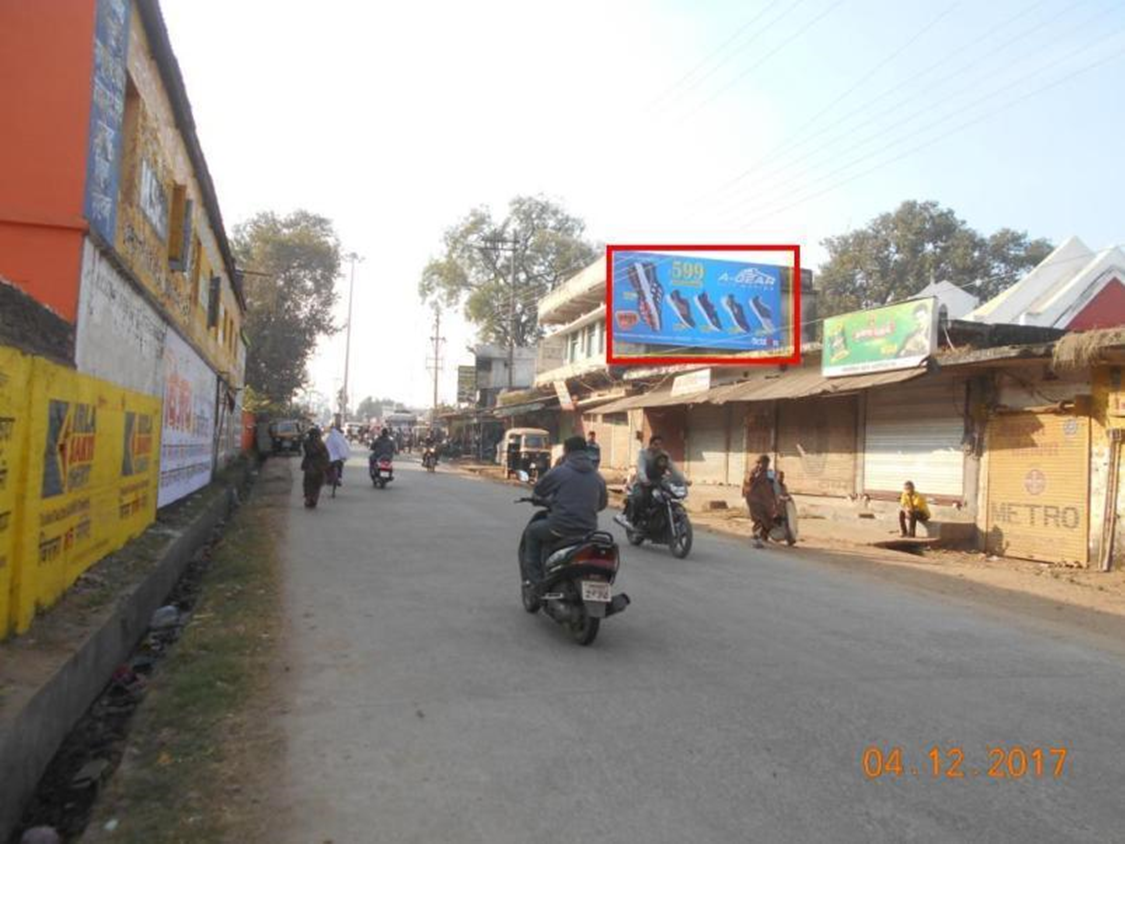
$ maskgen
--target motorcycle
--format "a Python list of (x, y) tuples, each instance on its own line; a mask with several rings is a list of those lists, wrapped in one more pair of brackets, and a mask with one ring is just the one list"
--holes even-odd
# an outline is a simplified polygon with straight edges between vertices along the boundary
[(373, 454), (369, 458), (369, 472), (374, 487), (385, 489), (386, 485), (394, 479), (392, 457), (384, 455), (377, 457)]
[(438, 456), (436, 448), (428, 448), (423, 452), (422, 463), (424, 468), (430, 472), (435, 472), (438, 461)]
[(632, 496), (627, 498), (624, 512), (614, 517), (614, 521), (626, 529), (626, 538), (631, 545), (640, 546), (646, 539), (655, 544), (667, 545), (674, 557), (682, 559), (687, 557), (693, 544), (693, 529), (684, 504), (688, 491), (687, 484), (666, 478), (652, 488), (647, 505), (635, 523), (630, 521), (633, 517)]
[[(612, 594), (612, 588), (619, 566), (619, 551), (611, 533), (600, 531), (554, 544), (547, 550), (544, 562), (545, 579), (537, 586), (529, 584), (529, 575), (524, 562), (526, 529), (519, 542), (519, 562), (521, 582), (521, 598), (525, 612), (534, 614), (541, 610), (566, 629), (575, 642), (585, 647), (592, 644), (599, 631), (602, 620), (624, 610), (631, 602), (625, 593)], [(546, 507), (544, 503), (533, 497), (523, 497), (514, 502)], [(529, 523), (548, 517), (547, 509), (543, 508), (533, 516)]]

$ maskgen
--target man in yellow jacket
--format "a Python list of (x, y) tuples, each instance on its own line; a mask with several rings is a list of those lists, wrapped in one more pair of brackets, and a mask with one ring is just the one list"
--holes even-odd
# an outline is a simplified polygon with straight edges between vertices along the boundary
[(925, 497), (917, 492), (912, 481), (906, 481), (900, 499), (901, 510), (900, 508), (899, 519), (902, 537), (916, 537), (916, 526), (919, 521), (925, 523), (930, 519), (930, 512)]

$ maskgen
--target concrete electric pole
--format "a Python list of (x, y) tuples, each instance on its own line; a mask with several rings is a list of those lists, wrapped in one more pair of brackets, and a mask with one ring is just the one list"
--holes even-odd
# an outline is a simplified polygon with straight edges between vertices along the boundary
[(433, 354), (430, 362), (433, 374), (433, 395), (431, 427), (435, 427), (437, 423), (437, 413), (439, 402), (439, 382), (442, 365), (441, 356), (441, 347), (445, 340), (441, 335), (441, 308), (440, 304), (433, 304), (434, 320), (433, 333), (430, 339), (433, 345)]
[(340, 394), (340, 406), (341, 422), (346, 425), (348, 421), (349, 389), (350, 343), (352, 327), (352, 311), (355, 269), (356, 263), (365, 259), (353, 251), (344, 258), (351, 262), (346, 330), (346, 346), (343, 384)]

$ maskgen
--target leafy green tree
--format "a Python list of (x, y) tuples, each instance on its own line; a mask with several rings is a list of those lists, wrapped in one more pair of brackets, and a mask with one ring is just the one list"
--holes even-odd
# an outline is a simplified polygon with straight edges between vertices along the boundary
[[(468, 320), (477, 326), (481, 341), (507, 345), (510, 336), (518, 346), (536, 342), (541, 335), (535, 308), (538, 299), (567, 276), (591, 263), (597, 255), (597, 249), (583, 238), (585, 223), (567, 212), (556, 203), (544, 197), (515, 197), (509, 204), (507, 213), (498, 221), (487, 207), (477, 207), (443, 234), (443, 253), (425, 266), (418, 286), (423, 300), (435, 300), (445, 306), (461, 305)], [(511, 269), (514, 257), (517, 306), (513, 328), (509, 329), (509, 312), (512, 293)], [(511, 252), (509, 242), (516, 238), (515, 252)]]
[(375, 398), (368, 396), (361, 401), (356, 410), (356, 416), (364, 420), (379, 419), (386, 414), (394, 411), (397, 403), (394, 399), (384, 398)]
[(971, 228), (950, 209), (942, 207), (935, 201), (904, 201), (896, 210), (881, 214), (859, 229), (823, 241), (831, 257), (817, 275), (821, 317), (875, 306), (912, 297), (932, 281), (947, 280), (986, 300), (1012, 284), (1041, 260), (1053, 249), (1048, 239), (1030, 239), (1027, 233), (1003, 227), (987, 237)]
[(339, 330), (334, 324), (335, 284), (340, 272), (341, 256), (339, 240), (330, 219), (301, 209), (283, 217), (266, 210), (234, 228), (234, 254), (244, 272), (243, 285), (247, 303), (246, 332), (250, 342), (246, 365), (246, 383), (263, 403), (279, 406), (291, 404), (294, 394), (307, 383), (307, 363), (321, 335), (330, 335)]

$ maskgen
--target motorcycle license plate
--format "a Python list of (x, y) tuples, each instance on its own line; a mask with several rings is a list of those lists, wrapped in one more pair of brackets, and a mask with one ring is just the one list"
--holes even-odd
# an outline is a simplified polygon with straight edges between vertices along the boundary
[(583, 581), (581, 584), (581, 590), (582, 600), (592, 602), (609, 603), (611, 599), (610, 583), (601, 581)]

